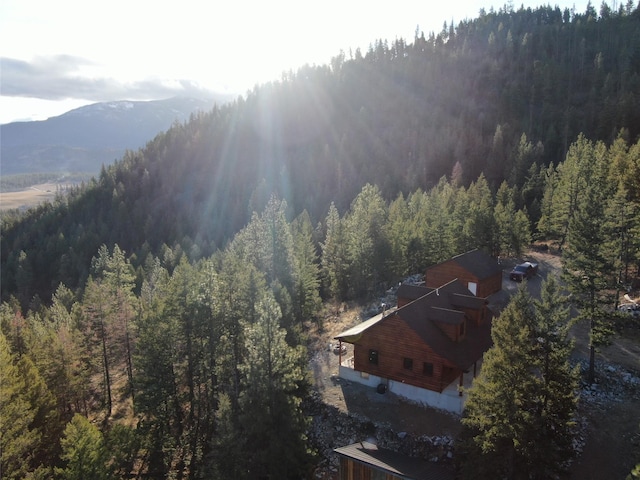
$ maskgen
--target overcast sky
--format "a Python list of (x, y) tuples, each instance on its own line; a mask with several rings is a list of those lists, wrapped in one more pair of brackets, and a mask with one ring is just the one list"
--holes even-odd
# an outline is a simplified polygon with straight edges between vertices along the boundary
[(583, 14), (588, 0), (499, 2), (488, 0), (461, 0), (434, 2), (422, 0), (237, 0), (218, 2), (195, 0), (165, 1), (145, 0), (0, 0), (0, 123), (30, 119), (43, 119), (85, 104), (101, 101), (158, 99), (179, 95), (195, 95), (207, 91), (227, 92), (243, 94), (257, 84), (279, 79), (283, 71), (294, 70), (305, 64), (325, 64), (342, 50), (347, 54), (358, 47), (364, 51), (377, 39), (393, 40), (401, 37), (412, 43), (417, 26), (426, 33), (441, 31), (443, 24), (477, 17), (480, 10), (510, 4), (534, 8), (543, 3), (571, 8)]

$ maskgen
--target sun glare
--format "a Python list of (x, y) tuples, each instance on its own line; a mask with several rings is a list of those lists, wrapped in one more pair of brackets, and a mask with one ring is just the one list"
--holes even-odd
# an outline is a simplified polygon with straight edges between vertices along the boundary
[[(53, 65), (50, 80), (61, 86), (69, 79), (69, 91), (56, 98), (73, 98), (79, 102), (124, 99), (128, 86), (137, 99), (143, 99), (142, 84), (152, 88), (153, 82), (188, 82), (216, 91), (243, 93), (257, 85), (282, 78), (282, 74), (294, 71), (306, 64), (316, 65), (327, 64), (343, 50), (347, 58), (359, 48), (364, 53), (376, 40), (385, 39), (392, 43), (397, 37), (412, 42), (416, 27), (425, 32), (440, 31), (444, 22), (450, 23), (476, 17), (481, 8), (491, 10), (491, 3), (483, 0), (468, 0), (452, 4), (440, 3), (430, 4), (417, 0), (410, 0), (394, 6), (368, 0), (309, 2), (244, 0), (222, 3), (206, 3), (196, 0), (184, 0), (179, 3), (160, 3), (149, 0), (115, 0), (101, 5), (81, 0), (63, 0), (63, 5), (45, 0), (3, 0), (0, 4), (0, 56), (24, 62), (27, 67), (64, 54), (78, 63), (63, 71)], [(21, 101), (1, 101), (10, 111), (3, 109), (1, 121), (27, 117), (34, 102), (24, 98), (38, 96), (37, 92), (13, 94)], [(84, 89), (73, 89), (75, 79), (96, 79), (90, 92)], [(574, 6), (575, 2), (559, 2), (561, 8)], [(43, 100), (41, 112), (50, 110)], [(523, 2), (534, 8), (540, 2)], [(584, 10), (584, 1), (575, 9)], [(36, 117), (43, 118), (48, 113), (38, 113)], [(112, 98), (116, 92), (122, 98)]]

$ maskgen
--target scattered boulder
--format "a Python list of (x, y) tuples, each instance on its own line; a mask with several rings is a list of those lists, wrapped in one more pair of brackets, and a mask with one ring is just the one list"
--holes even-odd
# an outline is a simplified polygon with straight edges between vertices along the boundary
[(320, 395), (314, 394), (305, 402), (305, 409), (312, 419), (308, 434), (308, 438), (318, 454), (319, 459), (314, 476), (318, 479), (324, 479), (333, 478), (339, 467), (339, 458), (332, 450), (361, 441), (374, 443), (381, 447), (399, 452), (409, 456), (426, 459), (436, 462), (449, 464), (453, 462), (454, 454), (453, 449), (454, 439), (446, 436), (429, 437), (425, 435), (417, 436), (407, 432), (395, 432), (386, 424), (378, 423), (357, 414), (346, 414), (334, 407), (323, 403)]

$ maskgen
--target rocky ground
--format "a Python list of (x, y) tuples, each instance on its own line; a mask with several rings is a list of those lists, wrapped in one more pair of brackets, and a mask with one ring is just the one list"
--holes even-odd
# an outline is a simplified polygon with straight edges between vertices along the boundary
[[(393, 291), (388, 291), (387, 296), (364, 308), (356, 305), (335, 305), (328, 309), (322, 331), (313, 335), (316, 339), (310, 364), (313, 374), (315, 394), (307, 406), (313, 421), (309, 436), (319, 453), (320, 462), (314, 476), (319, 479), (337, 479), (338, 459), (332, 449), (368, 439), (383, 447), (446, 464), (453, 464), (455, 439), (460, 430), (460, 419), (456, 415), (410, 403), (390, 393), (379, 394), (373, 389), (342, 380), (338, 376), (339, 354), (335, 351), (333, 338), (342, 331), (373, 315), (381, 302), (394, 304)], [(624, 479), (634, 465), (640, 461), (640, 328), (623, 328), (614, 338), (612, 344), (600, 352), (596, 366), (597, 380), (594, 385), (581, 384), (576, 451), (579, 457), (572, 463), (570, 479)], [(529, 258), (540, 263), (540, 275), (527, 283), (532, 295), (537, 295), (543, 278), (550, 274), (559, 276), (560, 262), (557, 256), (544, 252), (531, 252)], [(571, 331), (576, 341), (574, 360), (586, 373), (588, 346), (588, 331), (585, 325), (578, 325)], [(502, 292), (491, 298), (490, 307), (498, 314), (518, 285), (508, 280), (508, 273), (515, 261), (505, 263), (505, 273)], [(350, 349), (342, 355), (353, 355)]]

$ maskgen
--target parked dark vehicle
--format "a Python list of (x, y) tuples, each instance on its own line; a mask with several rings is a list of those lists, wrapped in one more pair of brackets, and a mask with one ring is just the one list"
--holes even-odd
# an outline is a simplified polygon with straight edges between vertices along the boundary
[(626, 303), (618, 306), (618, 311), (621, 313), (628, 314), (634, 317), (640, 317), (640, 304), (636, 303)]
[(536, 275), (538, 271), (538, 264), (530, 262), (525, 262), (521, 264), (514, 267), (510, 274), (510, 279), (514, 281), (520, 282), (524, 280), (524, 279), (528, 279)]

